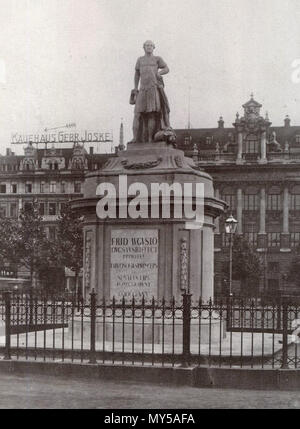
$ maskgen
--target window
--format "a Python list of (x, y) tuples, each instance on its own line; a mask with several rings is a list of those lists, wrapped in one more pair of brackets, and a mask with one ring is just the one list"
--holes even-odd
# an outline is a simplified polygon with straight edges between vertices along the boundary
[(61, 203), (60, 204), (60, 213), (61, 213), (67, 208), (68, 204), (69, 203), (63, 202)]
[(0, 215), (1, 219), (2, 217), (6, 217), (6, 204), (0, 204)]
[(56, 182), (51, 182), (50, 185), (50, 193), (55, 193), (56, 191)]
[(10, 217), (15, 218), (17, 217), (17, 204), (15, 203), (11, 203), (10, 206)]
[(269, 232), (267, 233), (268, 247), (272, 248), (276, 247), (280, 247), (280, 239), (281, 233), (279, 232)]
[(210, 137), (206, 137), (206, 144), (209, 145), (211, 144), (212, 140), (212, 138)]
[(235, 190), (229, 187), (224, 187), (221, 193), (221, 199), (225, 201), (229, 206), (229, 210), (235, 210), (236, 208), (236, 194)]
[(32, 184), (30, 183), (26, 183), (25, 186), (25, 193), (32, 193)]
[(246, 140), (245, 143), (245, 152), (248, 153), (258, 153), (258, 149), (259, 145), (258, 144), (258, 140), (256, 135), (249, 135)]
[(296, 143), (299, 144), (300, 144), (300, 135), (296, 135)]
[(25, 202), (24, 206), (24, 210), (27, 211), (31, 211), (32, 209), (32, 203), (30, 202)]
[(17, 193), (17, 184), (12, 184), (11, 187), (11, 193), (15, 193), (13, 194)]
[(65, 193), (66, 191), (66, 186), (65, 182), (62, 182), (61, 185), (61, 193)]
[(50, 228), (49, 226), (49, 239), (51, 240), (55, 240), (56, 238), (56, 227), (51, 226)]
[(40, 203), (39, 206), (39, 214), (42, 216), (46, 215), (45, 214), (45, 203)]
[(81, 182), (75, 182), (74, 185), (74, 192), (77, 193), (81, 193)]
[(291, 194), (290, 197), (290, 209), (293, 210), (300, 210), (300, 194)]
[(229, 205), (229, 210), (235, 210), (236, 206), (236, 195), (232, 194), (223, 194), (221, 198)]
[(300, 243), (300, 232), (292, 232), (290, 237), (291, 239), (290, 238), (291, 247), (297, 247)]
[(252, 232), (246, 232), (245, 231), (244, 236), (253, 247), (257, 247), (257, 232), (256, 232), (250, 231)]
[(42, 182), (40, 184), (40, 193), (44, 193), (45, 191), (45, 184), (46, 183)]
[(54, 164), (54, 170), (58, 170), (58, 164), (56, 161)]
[(244, 210), (254, 211), (258, 209), (258, 198), (257, 194), (244, 194), (243, 197), (243, 206)]
[(281, 195), (279, 194), (268, 194), (267, 199), (267, 209), (270, 210), (274, 210), (278, 211), (281, 210)]
[(6, 193), (6, 184), (1, 184), (0, 187), (0, 193), (2, 194)]
[(49, 215), (56, 215), (56, 203), (49, 203)]

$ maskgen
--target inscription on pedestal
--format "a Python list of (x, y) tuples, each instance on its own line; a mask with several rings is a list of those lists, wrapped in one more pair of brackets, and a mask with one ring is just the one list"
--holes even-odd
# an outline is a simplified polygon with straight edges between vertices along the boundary
[(153, 297), (157, 299), (158, 283), (158, 251), (159, 245), (158, 230), (154, 229), (113, 229), (111, 232), (111, 242), (110, 287), (110, 296), (119, 299), (123, 297), (128, 298), (136, 297), (141, 299), (143, 295), (146, 301)]

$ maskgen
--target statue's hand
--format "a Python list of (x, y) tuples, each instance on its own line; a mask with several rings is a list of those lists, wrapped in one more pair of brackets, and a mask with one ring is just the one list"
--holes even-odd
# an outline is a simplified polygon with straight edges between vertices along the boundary
[(163, 86), (164, 84), (162, 76), (158, 73), (157, 74), (157, 80), (158, 84)]

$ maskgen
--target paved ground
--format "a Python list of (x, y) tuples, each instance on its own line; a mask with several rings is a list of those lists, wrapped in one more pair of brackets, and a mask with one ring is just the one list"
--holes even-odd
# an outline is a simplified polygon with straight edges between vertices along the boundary
[(258, 391), (210, 389), (204, 389), (185, 387), (176, 387), (113, 382), (98, 380), (80, 380), (51, 376), (18, 376), (14, 374), (0, 374), (0, 408), (19, 408), (23, 409), (34, 408), (95, 408), (108, 409), (137, 408), (152, 409), (173, 408), (177, 409), (200, 408), (300, 408), (300, 392)]

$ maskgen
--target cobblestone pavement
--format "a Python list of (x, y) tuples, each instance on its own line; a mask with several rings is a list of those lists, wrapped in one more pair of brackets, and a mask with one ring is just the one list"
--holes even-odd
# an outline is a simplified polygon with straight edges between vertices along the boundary
[(26, 376), (11, 374), (0, 374), (0, 409), (11, 408), (91, 408), (110, 409), (135, 408), (154, 409), (173, 408), (178, 409), (199, 408), (300, 408), (300, 392), (239, 390), (205, 389), (186, 387), (177, 387), (109, 381), (73, 379), (54, 376), (44, 376), (40, 375)]

